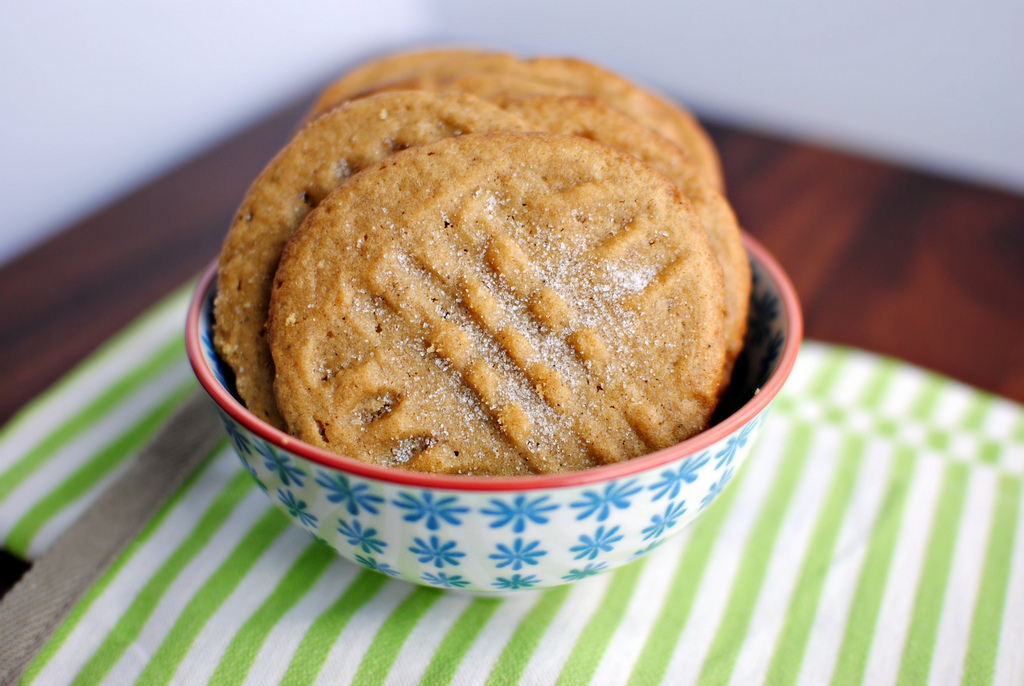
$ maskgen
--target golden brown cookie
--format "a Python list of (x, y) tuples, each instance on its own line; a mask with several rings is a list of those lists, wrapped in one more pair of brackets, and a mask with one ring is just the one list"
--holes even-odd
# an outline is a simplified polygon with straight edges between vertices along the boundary
[(392, 92), (354, 101), (329, 112), (304, 127), (259, 176), (249, 190), (231, 226), (220, 257), (217, 298), (215, 308), (215, 342), (219, 355), (234, 369), (238, 394), (254, 414), (278, 427), (285, 428), (273, 396), (273, 366), (264, 331), (273, 277), (283, 246), (307, 213), (354, 173), (402, 149), (462, 133), (504, 130), (519, 131), (535, 128), (491, 104), (471, 96), (441, 96), (424, 92)]
[(581, 136), (623, 150), (668, 176), (691, 202), (709, 237), (712, 248), (723, 269), (726, 313), (725, 334), (727, 358), (726, 380), (743, 345), (751, 283), (750, 266), (735, 216), (727, 201), (710, 185), (680, 148), (628, 117), (595, 99), (576, 96), (541, 96), (521, 98), (495, 98), (495, 102), (511, 112), (551, 132)]
[(512, 74), (484, 73), (469, 73), (441, 80), (423, 76), (414, 76), (402, 80), (389, 82), (375, 88), (372, 92), (381, 92), (391, 90), (426, 90), (436, 92), (469, 94), (487, 100), (504, 100), (539, 95), (574, 95), (573, 89)]
[(388, 54), (357, 66), (332, 83), (321, 93), (312, 109), (313, 117), (344, 101), (367, 94), (372, 91), (376, 92), (382, 84), (387, 84), (408, 78), (422, 69), (428, 69), (435, 64), (492, 54), (490, 51), (468, 48), (436, 48), (430, 49)]
[(694, 211), (668, 179), (628, 154), (583, 138), (545, 133), (468, 134), (400, 152), (352, 177), (311, 212), (285, 248), (275, 279), (267, 330), (278, 373), (274, 390), (291, 433), (314, 445), (373, 463), (430, 471), (487, 474), (559, 472), (619, 461), (671, 445), (705, 428), (716, 403), (724, 360), (722, 273)]
[[(408, 54), (384, 59), (381, 64), (371, 63), (356, 72), (356, 76), (347, 75), (327, 89), (314, 107), (314, 113), (322, 112), (341, 101), (356, 96), (370, 88), (385, 86), (389, 80), (405, 84), (413, 78), (420, 88), (431, 90), (445, 90), (452, 79), (468, 74), (495, 74), (515, 77), (565, 89), (567, 93), (593, 96), (614, 107), (682, 147), (713, 186), (720, 191), (725, 187), (717, 152), (710, 138), (693, 116), (683, 108), (638, 87), (621, 77), (585, 61), (567, 58), (540, 58), (521, 60), (509, 54), (474, 51), (461, 51), (454, 55), (442, 50)], [(370, 83), (374, 75), (383, 77), (375, 85)]]

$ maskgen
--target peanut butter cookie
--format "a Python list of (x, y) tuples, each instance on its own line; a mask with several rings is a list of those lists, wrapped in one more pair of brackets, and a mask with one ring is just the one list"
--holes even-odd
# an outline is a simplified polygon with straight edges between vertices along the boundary
[(343, 77), (325, 90), (314, 107), (314, 113), (320, 113), (341, 102), (367, 91), (387, 85), (389, 81), (399, 82), (405, 87), (415, 86), (426, 90), (447, 90), (450, 80), (469, 74), (494, 74), (514, 77), (564, 89), (566, 94), (590, 95), (597, 98), (628, 115), (683, 148), (715, 189), (721, 191), (724, 183), (717, 151), (706, 132), (688, 111), (664, 98), (642, 89), (622, 77), (579, 59), (545, 57), (523, 60), (509, 54), (467, 50), (463, 51), (435, 50), (391, 56), (368, 64)]
[(612, 108), (592, 98), (573, 96), (562, 97), (541, 95), (515, 99), (497, 97), (494, 101), (508, 111), (551, 132), (581, 136), (623, 150), (665, 174), (690, 201), (710, 239), (711, 246), (723, 269), (725, 297), (726, 382), (743, 345), (751, 284), (750, 266), (735, 216), (729, 204), (697, 170), (689, 158), (679, 147)]
[(273, 396), (274, 367), (264, 334), (273, 276), (285, 243), (309, 211), (359, 169), (372, 165), (399, 150), (463, 133), (497, 131), (525, 131), (535, 127), (481, 99), (465, 95), (443, 96), (420, 91), (384, 93), (352, 102), (328, 112), (305, 126), (252, 184), (228, 232), (220, 258), (215, 318), (215, 344), (219, 354), (234, 370), (238, 394), (253, 413), (277, 427), (285, 428)]
[(291, 433), (314, 445), (376, 464), (437, 472), (487, 474), (562, 472), (623, 460), (675, 444), (705, 428), (716, 403), (725, 356), (722, 272), (695, 213), (668, 178), (628, 154), (583, 138), (546, 133), (467, 134), (405, 150), (361, 171), (323, 200), (288, 242), (275, 277), (267, 330), (278, 375), (274, 390)]

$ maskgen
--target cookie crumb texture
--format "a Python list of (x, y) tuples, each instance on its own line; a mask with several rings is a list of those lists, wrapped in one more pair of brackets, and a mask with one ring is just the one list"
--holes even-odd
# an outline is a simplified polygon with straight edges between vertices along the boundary
[(534, 130), (521, 119), (473, 96), (438, 96), (424, 92), (391, 92), (346, 103), (328, 112), (301, 129), (252, 184), (228, 232), (220, 258), (214, 342), (222, 359), (234, 370), (238, 394), (254, 414), (278, 428), (286, 428), (273, 398), (274, 367), (264, 331), (274, 274), (284, 246), (309, 211), (350, 176), (402, 149), (469, 132)]
[(493, 475), (564, 472), (624, 460), (675, 444), (705, 428), (714, 409), (725, 362), (723, 276), (696, 215), (671, 182), (634, 158), (588, 139), (544, 133), (466, 134), (399, 152), (353, 176), (312, 210), (285, 248), (275, 279), (267, 327), (277, 375), (274, 388), (278, 406), (291, 432), (311, 444), (367, 462), (430, 472)]

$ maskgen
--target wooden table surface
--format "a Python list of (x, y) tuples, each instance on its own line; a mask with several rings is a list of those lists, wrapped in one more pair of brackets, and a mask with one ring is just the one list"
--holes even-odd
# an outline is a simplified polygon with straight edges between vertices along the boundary
[[(895, 356), (1024, 403), (1024, 197), (961, 183), (809, 145), (722, 126), (708, 126), (721, 152), (731, 202), (743, 226), (774, 254), (793, 279), (804, 309), (806, 337), (854, 346)], [(305, 100), (279, 111), (193, 160), (74, 225), (41, 246), (0, 269), (0, 424), (143, 310), (207, 265), (218, 251), (227, 226), (246, 187), (288, 137), (309, 104)], [(23, 574), (25, 564), (0, 551), (0, 594)]]

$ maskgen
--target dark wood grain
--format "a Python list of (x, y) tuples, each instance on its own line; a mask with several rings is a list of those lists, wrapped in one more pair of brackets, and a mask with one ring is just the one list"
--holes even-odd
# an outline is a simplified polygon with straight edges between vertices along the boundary
[(0, 424), (97, 346), (164, 295), (201, 270), (218, 253), (229, 222), (248, 185), (291, 134), (308, 106), (306, 100), (288, 107), (202, 155), (61, 232), (56, 237), (0, 269), (0, 375), (4, 391), (0, 396)]
[[(720, 126), (709, 128), (721, 151), (730, 197), (742, 224), (776, 256), (792, 277), (806, 312), (806, 337), (846, 344), (892, 355), (1021, 402), (1024, 397), (1024, 198), (794, 142)], [(305, 100), (276, 113), (206, 153), (73, 226), (0, 270), (0, 380), (0, 425), (109, 336), (207, 264), (217, 252), (230, 219), (248, 183), (289, 136), (308, 104)], [(25, 564), (0, 552), (0, 593), (22, 574)]]
[(711, 127), (723, 158), (731, 200), (743, 226), (763, 242), (786, 268), (800, 296), (806, 318), (806, 337), (850, 345), (894, 356), (1021, 402), (1024, 396), (1024, 198), (806, 145), (784, 142), (724, 128)]

